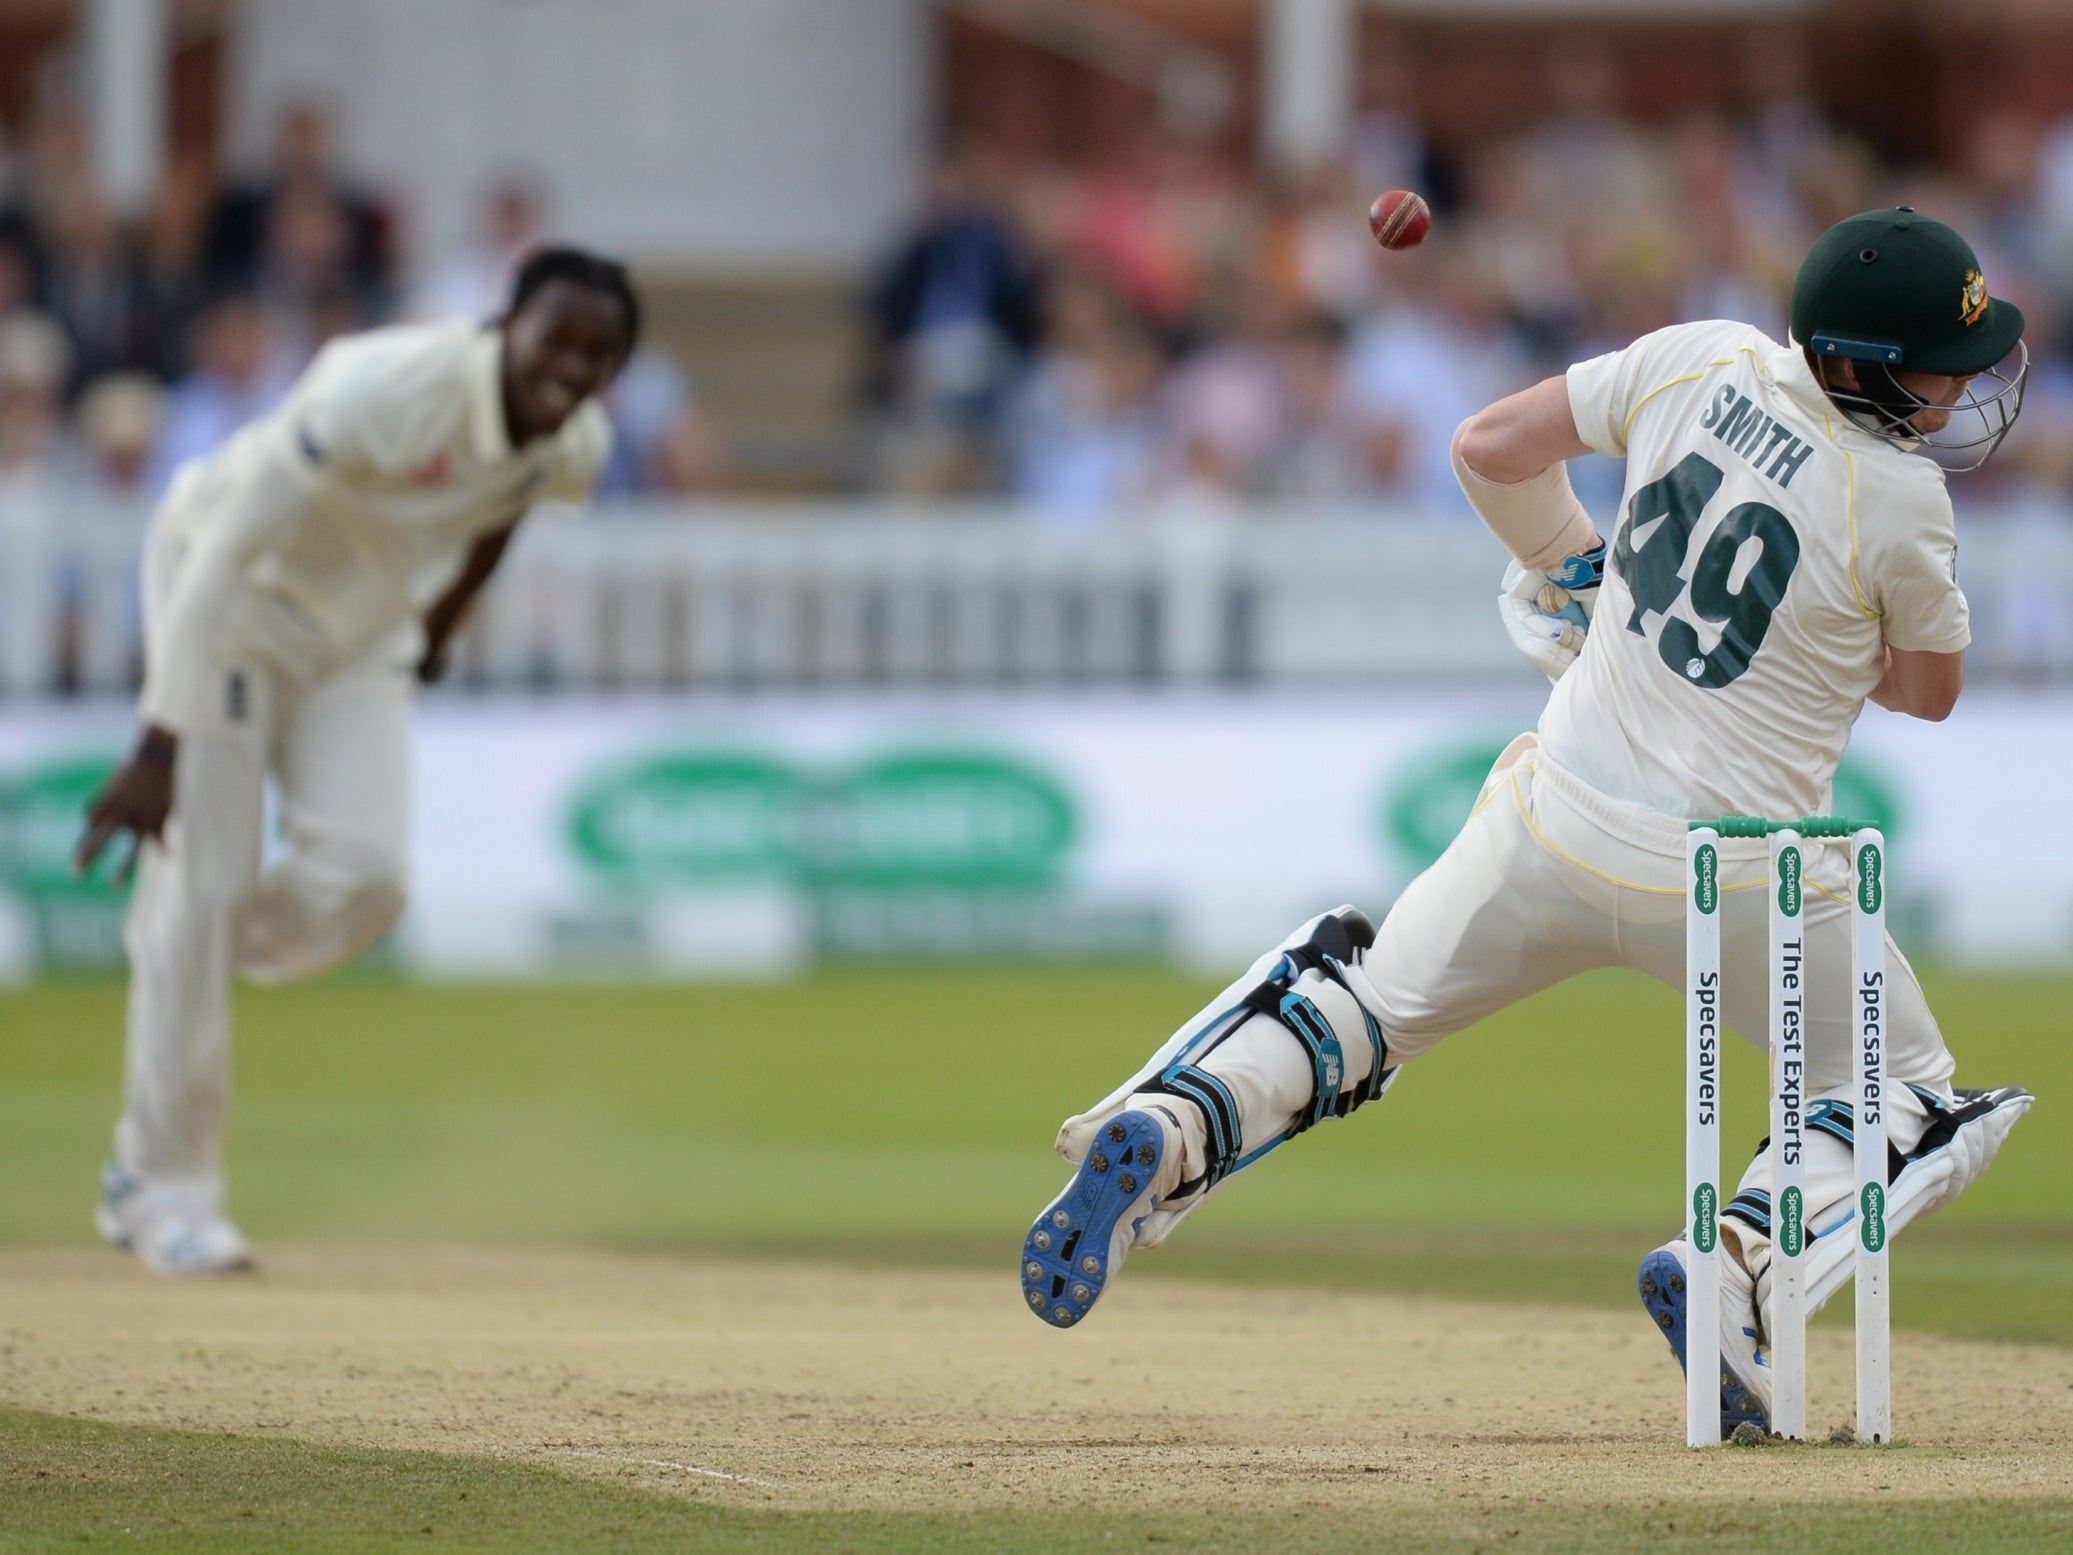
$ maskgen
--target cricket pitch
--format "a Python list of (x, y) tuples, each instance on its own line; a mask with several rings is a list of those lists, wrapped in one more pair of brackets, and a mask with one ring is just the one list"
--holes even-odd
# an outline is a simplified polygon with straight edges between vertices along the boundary
[[(937, 1509), (1040, 1503), (1210, 1509), (1648, 1506), (1699, 1501), (2059, 1497), (2073, 1481), (2073, 1351), (1895, 1335), (1896, 1447), (1688, 1451), (1682, 1444), (1682, 1388), (1668, 1350), (1640, 1313), (1220, 1287), (1156, 1279), (1156, 1253), (1132, 1268), (1083, 1328), (1056, 1333), (1023, 1311), (1009, 1244), (998, 1275), (595, 1253), (329, 1245), (271, 1248), (257, 1275), (203, 1283), (165, 1284), (114, 1253), (82, 1249), (0, 1252), (0, 1403), (88, 1419), (317, 1442), (494, 1456), (743, 1507)], [(1811, 1335), (1810, 1424), (1819, 1439), (1849, 1418), (1849, 1332), (1824, 1326)]]

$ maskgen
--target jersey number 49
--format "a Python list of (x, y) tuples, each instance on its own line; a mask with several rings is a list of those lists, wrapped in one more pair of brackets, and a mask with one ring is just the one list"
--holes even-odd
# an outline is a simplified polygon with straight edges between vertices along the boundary
[[(1690, 684), (1707, 689), (1723, 688), (1742, 676), (1761, 645), (1799, 559), (1801, 542), (1782, 512), (1762, 502), (1743, 502), (1729, 511), (1700, 548), (1687, 579), (1686, 564), (1693, 531), (1723, 482), (1722, 469), (1698, 452), (1687, 454), (1670, 472), (1635, 492), (1617, 537), (1611, 562), (1634, 596), (1626, 629), (1643, 636), (1649, 615), (1665, 616), (1657, 646), (1664, 663)], [(1712, 650), (1703, 650), (1697, 626), (1667, 613), (1689, 585), (1692, 614), (1721, 628)], [(1759, 551), (1736, 587), (1733, 583), (1745, 542), (1756, 540)], [(1636, 534), (1648, 531), (1637, 547)]]

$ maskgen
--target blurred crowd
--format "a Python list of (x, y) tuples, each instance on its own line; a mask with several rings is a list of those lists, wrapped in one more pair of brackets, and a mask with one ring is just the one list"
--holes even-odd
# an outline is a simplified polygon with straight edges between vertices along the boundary
[[(1011, 158), (977, 139), (954, 137), (930, 176), (925, 208), (870, 279), (860, 486), (894, 496), (1008, 497), (1049, 523), (1294, 505), (1445, 521), (1466, 516), (1445, 457), (1451, 428), (1482, 403), (1586, 356), (1683, 317), (1735, 316), (1783, 337), (1785, 293), (1806, 242), (1833, 219), (1876, 204), (1912, 203), (1973, 237), (1992, 287), (2028, 311), (2036, 366), (2025, 421), (1988, 477), (1965, 484), (1965, 496), (2059, 498), (2073, 475), (2073, 125), (1989, 110), (1937, 167), (1896, 165), (1830, 119), (1811, 92), (1806, 56), (1788, 36), (1766, 30), (1745, 50), (1736, 108), (1645, 126), (1615, 111), (1625, 95), (1615, 56), (1581, 43), (1548, 58), (1542, 111), (1526, 130), (1459, 151), (1434, 146), (1412, 113), (1402, 57), (1376, 50), (1364, 61), (1355, 129), (1340, 158), (1281, 176), (1150, 116), (1097, 166)], [(122, 220), (96, 194), (83, 116), (58, 100), (0, 146), (0, 499), (37, 490), (149, 502), (178, 467), (278, 401), (317, 348), (332, 335), (403, 317), (492, 317), (517, 259), (543, 234), (542, 197), (520, 176), (491, 184), (467, 246), (413, 269), (398, 211), (339, 171), (322, 113), (299, 104), (281, 114), (268, 163), (253, 176), (215, 180), (177, 168), (145, 218)], [(612, 393), (618, 440), (607, 495), (683, 495), (726, 487), (726, 438), (680, 366), (650, 345)], [(1437, 209), (1433, 236), (1414, 250), (1380, 252), (1363, 219), (1374, 193), (1419, 188)], [(1579, 467), (1578, 490), (1602, 517), (1617, 500), (1617, 469)]]
[[(1895, 165), (1830, 119), (1812, 94), (1805, 54), (1767, 31), (1741, 61), (1737, 107), (1644, 127), (1614, 110), (1625, 94), (1614, 56), (1586, 45), (1558, 50), (1546, 63), (1544, 110), (1527, 130), (1451, 155), (1432, 145), (1408, 112), (1401, 62), (1383, 55), (1366, 61), (1355, 133), (1339, 160), (1275, 178), (1180, 135), (1150, 127), (1100, 169), (1018, 163), (974, 139), (953, 144), (936, 170), (926, 212), (889, 258), (872, 292), (875, 480), (890, 491), (1008, 494), (1057, 522), (1295, 503), (1449, 521), (1468, 518), (1446, 460), (1452, 428), (1490, 399), (1663, 325), (1689, 318), (1735, 317), (1784, 339), (1786, 294), (1807, 242), (1831, 221), (1872, 206), (1907, 203), (1957, 225), (1978, 247), (1992, 289), (2026, 308), (2036, 369), (2024, 422), (1988, 476), (1963, 484), (1972, 498), (2064, 493), (2072, 476), (2073, 120), (2052, 124), (1989, 111), (1936, 168)], [(1420, 248), (1385, 254), (1369, 238), (1364, 213), (1372, 196), (1396, 186), (1423, 190), (1437, 209), (1433, 234)], [(1579, 461), (1578, 491), (1602, 517), (1617, 504), (1619, 471), (1604, 461)]]
[[(973, 136), (950, 136), (913, 225), (888, 245), (863, 297), (868, 343), (850, 484), (889, 498), (1007, 499), (1029, 523), (1096, 525), (1143, 516), (1342, 511), (1376, 521), (1472, 524), (1446, 459), (1452, 428), (1481, 405), (1573, 362), (1680, 319), (1726, 315), (1784, 337), (1786, 292), (1806, 243), (1834, 219), (1879, 204), (1909, 204), (1954, 223), (1976, 243), (1992, 290), (2026, 309), (2035, 364), (2024, 420), (1988, 471), (1953, 484), (1958, 505), (2005, 529), (2060, 534), (2073, 507), (2073, 118), (2047, 123), (1990, 107), (1930, 165), (1897, 162), (1824, 112), (1791, 37), (1768, 30), (1726, 69), (1739, 85), (1733, 106), (1646, 125), (1617, 111), (1627, 92), (1614, 56), (1583, 44), (1552, 51), (1538, 111), (1521, 131), (1461, 148), (1434, 144), (1413, 112), (1402, 58), (1376, 50), (1362, 64), (1358, 114), (1341, 156), (1281, 175), (1153, 113), (1091, 165), (1013, 156)], [(150, 213), (122, 219), (97, 194), (82, 115), (56, 100), (0, 145), (0, 543), (30, 527), (79, 551), (102, 515), (141, 515), (179, 467), (279, 401), (313, 353), (332, 336), (398, 318), (494, 316), (517, 261), (549, 225), (541, 195), (521, 176), (492, 182), (466, 245), (413, 266), (403, 212), (341, 171), (320, 111), (291, 105), (257, 174), (219, 179), (176, 165)], [(604, 495), (669, 497), (800, 481), (729, 459), (719, 420), (677, 363), (651, 344), (627, 367), (609, 404), (619, 435)], [(1997, 600), (1997, 620), (2026, 639), (2010, 660), (2063, 660), (2073, 619), (2040, 569), (2033, 600)], [(1422, 247), (1384, 254), (1366, 231), (1369, 199), (1396, 186), (1424, 191), (1438, 219)], [(1604, 523), (1619, 501), (1619, 467), (1585, 459), (1572, 470), (1581, 497)], [(72, 569), (57, 589), (58, 635), (87, 582)], [(111, 540), (134, 544), (134, 523), (111, 526)]]
[[(92, 172), (87, 124), (76, 106), (59, 100), (41, 107), (14, 142), (0, 133), (0, 519), (131, 510), (157, 497), (182, 461), (205, 453), (280, 400), (318, 348), (335, 335), (403, 318), (494, 317), (519, 256), (542, 236), (541, 202), (523, 178), (503, 179), (488, 191), (474, 241), (418, 274), (407, 270), (397, 212), (337, 170), (323, 113), (301, 104), (282, 113), (269, 163), (253, 178), (216, 181), (177, 169), (144, 219), (124, 221), (102, 201)], [(712, 418), (677, 365), (651, 347), (629, 364), (611, 404), (619, 438), (605, 487), (616, 496), (707, 490), (718, 481), (721, 444)]]

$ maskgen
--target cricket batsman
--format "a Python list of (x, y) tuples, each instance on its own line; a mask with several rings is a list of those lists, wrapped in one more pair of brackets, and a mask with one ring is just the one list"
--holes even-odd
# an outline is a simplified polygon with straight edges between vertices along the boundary
[[(122, 834), (141, 868), (124, 935), (131, 969), (124, 1102), (97, 1212), (101, 1235), (164, 1275), (198, 1274), (246, 1267), (250, 1248), (224, 1212), (220, 1150), (230, 1092), (230, 976), (270, 984), (317, 974), (352, 959), (391, 929), (405, 905), (412, 684), (440, 674), (449, 639), (530, 507), (543, 499), (582, 500), (609, 454), (610, 428), (598, 397), (633, 351), (640, 307), (623, 266), (573, 248), (543, 248), (521, 267), (504, 316), (490, 325), (450, 322), (381, 328), (326, 345), (278, 410), (179, 472), (148, 529), (142, 561), (146, 654), (137, 744), (92, 804), (75, 862), (83, 872)], [(263, 820), (268, 779), (277, 787), (284, 852), (266, 865)]]
[[(1298, 1133), (1382, 1097), (1402, 1068), (1453, 1033), (1528, 995), (1595, 967), (1630, 966), (1682, 988), (1687, 821), (1735, 813), (1795, 817), (1829, 810), (1833, 775), (1864, 702), (1939, 721), (1959, 698), (1969, 629), (1944, 470), (1984, 464), (2017, 418), (2027, 376), (2021, 312), (1989, 293), (1974, 250), (1949, 226), (1904, 207), (1855, 215), (1819, 237), (1796, 274), (1786, 345), (1738, 322), (1670, 326), (1487, 407), (1458, 429), (1452, 455), (1463, 490), (1514, 558), (1500, 600), (1513, 639), (1555, 682), (1537, 729), (1503, 751), (1456, 841), (1400, 898), (1379, 928), (1349, 906), (1304, 923), (1193, 1018), (1112, 1095), (1062, 1126), (1056, 1148), (1078, 1171), (1029, 1232), (1021, 1267), (1027, 1305), (1060, 1328), (1081, 1321), (1131, 1248), (1155, 1245), (1225, 1182)], [(1850, 1277), (1853, 1201), (1848, 850), (1809, 845), (1807, 925), (1807, 1285), (1810, 1314)], [(2022, 1089), (1964, 1090), (1912, 968), (1889, 940), (1890, 1228), (1945, 1206), (1981, 1173), (2032, 1100)], [(1759, 1153), (1722, 1218), (1722, 1435), (1746, 1419), (1768, 1430), (1769, 1160)], [(1767, 1011), (1766, 843), (1723, 843), (1723, 1017), (1760, 1043)], [(1564, 461), (1592, 451), (1627, 461), (1623, 516), (1609, 547), (1573, 495)], [(1640, 1285), (1651, 1319), (1685, 1358), (1683, 1242), (1671, 1241), (1643, 1261)]]

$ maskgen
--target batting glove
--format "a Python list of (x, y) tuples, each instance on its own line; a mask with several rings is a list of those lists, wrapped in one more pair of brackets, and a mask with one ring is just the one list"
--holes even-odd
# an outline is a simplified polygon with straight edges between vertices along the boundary
[(1499, 598), (1500, 614), (1509, 636), (1520, 652), (1552, 681), (1558, 681), (1576, 659), (1587, 634), (1603, 574), (1607, 548), (1602, 543), (1592, 551), (1569, 558), (1552, 574), (1526, 568), (1514, 559), (1507, 568)]
[(1547, 573), (1527, 569), (1514, 560), (1508, 567), (1498, 601), (1501, 619), (1510, 638), (1522, 655), (1552, 681), (1558, 681), (1576, 660), (1585, 640), (1587, 628), (1562, 615), (1545, 610), (1539, 597), (1549, 582)]
[(1538, 597), (1543, 609), (1569, 620), (1587, 631), (1592, 617), (1607, 558), (1607, 546), (1601, 541), (1593, 550), (1567, 558), (1548, 578)]

